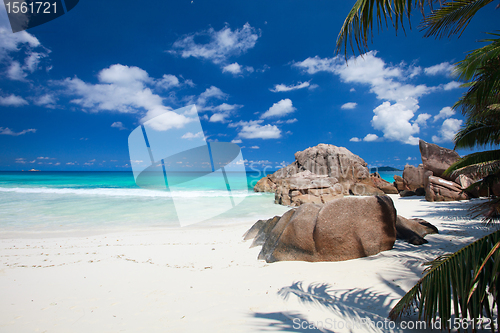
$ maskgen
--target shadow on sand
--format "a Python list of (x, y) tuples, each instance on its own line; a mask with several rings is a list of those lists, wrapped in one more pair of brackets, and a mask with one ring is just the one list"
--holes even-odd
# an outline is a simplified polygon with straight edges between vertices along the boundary
[[(400, 322), (396, 323), (388, 320), (386, 316), (391, 310), (394, 299), (394, 294), (377, 292), (367, 288), (356, 288), (349, 290), (336, 290), (329, 283), (315, 283), (305, 286), (303, 281), (298, 281), (289, 286), (279, 289), (278, 294), (285, 302), (295, 297), (301, 304), (325, 311), (322, 321), (308, 321), (304, 313), (290, 312), (253, 313), (254, 318), (265, 319), (260, 325), (259, 329), (263, 331), (304, 332), (440, 332), (439, 328), (432, 331), (430, 327), (416, 326), (403, 330)], [(422, 264), (446, 253), (454, 252), (476, 239), (494, 231), (499, 226), (487, 226), (477, 219), (472, 219), (470, 209), (485, 199), (476, 199), (471, 201), (461, 202), (437, 202), (431, 203), (432, 209), (425, 207), (421, 210), (414, 213), (416, 217), (431, 220), (438, 220), (441, 225), (440, 232), (441, 237), (432, 235), (426, 236), (430, 243), (417, 246), (398, 240), (390, 251), (390, 257), (399, 259), (402, 264), (419, 278), (423, 269)], [(406, 294), (405, 290), (395, 283), (378, 276), (379, 280), (385, 284), (401, 297)], [(417, 313), (411, 313), (403, 319), (407, 324), (412, 323), (417, 326)], [(470, 242), (453, 242), (453, 237), (448, 236), (467, 237), (472, 237)], [(421, 197), (408, 197), (401, 200), (416, 201), (426, 201)], [(377, 256), (363, 258), (363, 260), (382, 260)], [(466, 221), (467, 228), (461, 223), (455, 221)]]
[[(332, 286), (326, 283), (313, 283), (306, 287), (301, 280), (279, 290), (278, 295), (287, 301), (292, 297), (297, 297), (298, 301), (307, 306), (311, 306), (329, 312), (324, 319), (316, 321), (309, 321), (300, 314), (289, 312), (255, 313), (253, 317), (268, 319), (271, 323), (267, 322), (259, 329), (264, 330), (264, 326), (273, 331), (277, 330), (285, 332), (336, 332), (340, 331), (355, 332), (402, 332), (397, 323), (391, 322), (385, 317), (375, 312), (388, 313), (390, 309), (388, 305), (392, 300), (388, 294), (377, 293), (368, 289), (334, 290)], [(404, 294), (402, 290), (397, 291)]]

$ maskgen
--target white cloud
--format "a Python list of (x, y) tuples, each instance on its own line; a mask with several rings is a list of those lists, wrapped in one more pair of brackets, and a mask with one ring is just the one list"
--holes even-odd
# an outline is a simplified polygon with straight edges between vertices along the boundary
[(240, 138), (255, 139), (255, 138), (266, 139), (276, 139), (281, 137), (281, 132), (277, 126), (268, 124), (266, 125), (260, 125), (264, 120), (257, 120), (255, 121), (241, 121), (237, 123), (229, 124), (228, 127), (242, 127), (238, 134)]
[(24, 164), (28, 162), (23, 158), (16, 158), (15, 160), (15, 164), (16, 163)]
[[(35, 48), (41, 45), (37, 38), (25, 31), (14, 33), (10, 30), (10, 27), (8, 27), (7, 19), (5, 16), (5, 24), (0, 24), (0, 61), (6, 58), (10, 52), (14, 52), (19, 51), (22, 46), (26, 46), (30, 48)], [(4, 15), (4, 10), (0, 15)]]
[(283, 120), (279, 120), (274, 123), (278, 124), (282, 124), (284, 123), (286, 124), (290, 124), (294, 123), (298, 121), (296, 118), (291, 118), (293, 119)]
[(439, 136), (432, 136), (432, 138), (433, 142), (438, 143), (448, 142), (452, 142), (455, 136), (463, 122), (464, 121), (452, 118), (449, 118), (444, 121), (441, 128), (439, 132)]
[(229, 114), (219, 113), (214, 113), (209, 119), (210, 122), (219, 122), (223, 123), (227, 121), (227, 119), (229, 116)]
[(19, 106), (28, 105), (29, 103), (24, 99), (22, 97), (12, 94), (6, 97), (0, 97), (0, 105), (3, 106), (13, 106), (17, 107)]
[(68, 78), (60, 83), (66, 88), (66, 93), (81, 97), (71, 100), (71, 102), (91, 111), (95, 112), (102, 111), (113, 111), (123, 113), (135, 113), (142, 109), (148, 110), (162, 106), (162, 98), (158, 95), (152, 93), (151, 89), (145, 87), (141, 81), (130, 82), (130, 85), (118, 84), (90, 84), (76, 78)]
[(251, 146), (250, 149), (260, 149), (260, 147), (258, 146)]
[(375, 134), (368, 134), (362, 139), (357, 137), (353, 137), (348, 141), (355, 142), (359, 142), (363, 141), (368, 142), (372, 142), (377, 140), (380, 138)]
[(27, 52), (28, 56), (25, 59), (25, 63), (22, 67), (18, 61), (11, 60), (9, 68), (7, 70), (7, 77), (12, 80), (23, 81), (27, 81), (26, 77), (28, 76), (28, 73), (34, 73), (38, 68), (38, 64), (40, 63), (40, 59), (47, 56), (47, 54), (35, 52)]
[[(184, 58), (192, 57), (206, 59), (218, 64), (225, 62), (230, 56), (237, 56), (245, 52), (254, 47), (256, 42), (259, 37), (255, 28), (251, 27), (247, 22), (241, 29), (232, 30), (227, 26), (217, 32), (213, 28), (200, 32), (183, 36), (173, 44), (173, 49), (168, 52), (179, 55)], [(194, 40), (201, 37), (209, 40), (209, 43), (200, 44)]]
[(20, 63), (16, 61), (12, 61), (7, 71), (7, 77), (12, 80), (22, 81), (26, 81), (27, 72), (26, 74), (21, 67)]
[[(168, 113), (170, 117), (163, 117), (159, 120), (148, 125), (158, 131), (163, 131), (173, 128), (180, 128), (193, 120), (186, 115), (180, 115), (174, 112), (170, 108), (163, 105), (163, 98), (153, 92), (147, 85), (155, 86), (155, 80), (149, 77), (147, 72), (137, 67), (132, 67), (116, 64), (100, 71), (98, 75), (99, 84), (90, 84), (83, 81), (78, 78), (67, 78), (59, 83), (66, 88), (66, 93), (70, 95), (76, 95), (78, 98), (71, 100), (71, 103), (77, 104), (83, 108), (93, 112), (104, 111), (110, 111), (124, 113), (142, 113), (146, 110), (146, 114), (139, 120), (143, 123), (157, 116)], [(164, 76), (159, 82), (165, 83), (169, 80), (173, 82), (172, 78)], [(207, 95), (207, 91), (203, 94)]]
[(410, 121), (419, 107), (416, 100), (412, 98), (408, 98), (408, 99), (392, 104), (386, 101), (373, 110), (375, 114), (372, 119), (372, 126), (376, 129), (381, 130), (384, 134), (384, 138), (393, 141), (399, 141), (403, 143), (414, 145), (418, 145), (419, 138), (412, 135), (418, 134), (420, 130), (418, 123), (410, 123)]
[(342, 60), (338, 57), (328, 58), (323, 59), (317, 56), (313, 58), (310, 57), (301, 62), (295, 63), (294, 62), (293, 66), (298, 67), (304, 70), (309, 74), (314, 74), (318, 72), (324, 71), (328, 72), (335, 73), (337, 67), (341, 65)]
[(455, 111), (450, 107), (445, 107), (441, 109), (438, 115), (434, 116), (434, 122), (440, 119), (445, 119), (450, 117), (454, 115), (455, 113)]
[[(388, 140), (393, 140), (414, 145), (419, 144), (417, 135), (420, 131), (420, 126), (426, 126), (426, 122), (431, 116), (427, 114), (421, 114), (416, 119), (412, 120), (419, 107), (417, 98), (438, 90), (455, 88), (459, 83), (451, 83), (444, 85), (430, 87), (424, 84), (415, 85), (405, 82), (409, 79), (418, 75), (423, 71), (428, 75), (446, 74), (450, 72), (453, 66), (447, 62), (423, 69), (413, 65), (408, 66), (403, 62), (397, 65), (388, 64), (376, 56), (377, 51), (372, 51), (360, 56), (350, 58), (346, 65), (344, 57), (321, 58), (317, 56), (308, 58), (301, 62), (294, 63), (293, 66), (302, 69), (305, 73), (314, 74), (320, 72), (328, 72), (339, 76), (342, 82), (368, 85), (371, 92), (375, 94), (379, 100), (386, 100), (374, 110), (374, 116), (372, 120), (372, 125), (374, 129), (380, 130), (384, 133), (383, 137)], [(355, 142), (362, 139), (355, 137), (350, 140)]]
[(443, 74), (446, 75), (450, 75), (452, 72), (454, 66), (448, 62), (445, 62), (438, 64), (424, 69), (425, 74), (434, 76), (435, 75)]
[(376, 141), (379, 137), (377, 135), (373, 134), (367, 134), (363, 139), (363, 141), (368, 142)]
[(242, 140), (238, 139), (234, 139), (230, 142), (237, 144), (242, 143)]
[(249, 73), (250, 73), (254, 72), (254, 68), (250, 66), (243, 67), (236, 62), (231, 64), (230, 64), (223, 67), (223, 73), (226, 72), (228, 72), (234, 75), (241, 75), (245, 71)]
[(125, 128), (122, 122), (113, 122), (111, 126), (111, 127), (116, 128), (118, 128), (120, 130), (127, 130), (126, 126)]
[(215, 107), (214, 108), (213, 110), (219, 112), (231, 112), (235, 110), (243, 107), (243, 105), (233, 104), (222, 103), (222, 104)]
[(39, 106), (42, 106), (50, 108), (54, 108), (56, 107), (57, 99), (51, 94), (46, 94), (41, 96), (40, 96), (35, 99), (34, 103)]
[(25, 59), (25, 65), (22, 67), (26, 70), (32, 73), (37, 70), (38, 65), (40, 62), (41, 58), (46, 57), (47, 55), (43, 53), (33, 52), (26, 58)]
[[(151, 78), (146, 71), (138, 67), (116, 64), (100, 71), (97, 76), (99, 83), (95, 84), (87, 83), (76, 77), (63, 80), (58, 83), (66, 88), (66, 94), (76, 96), (69, 102), (79, 105), (85, 110), (92, 112), (107, 111), (125, 113), (138, 113), (141, 117), (139, 122), (144, 123), (160, 115), (169, 114), (147, 125), (157, 131), (164, 131), (174, 128), (181, 128), (188, 123), (194, 121), (191, 113), (187, 111), (183, 114), (178, 114), (172, 111), (172, 108), (163, 105), (163, 97), (153, 92), (153, 88), (167, 89), (181, 85), (178, 78), (172, 75), (165, 75), (160, 79)], [(214, 109), (214, 107), (206, 105), (210, 99), (224, 99), (228, 96), (215, 86), (211, 86), (198, 96), (196, 100), (199, 111), (210, 109)], [(191, 85), (193, 81), (185, 80), (183, 84)], [(190, 97), (192, 104), (194, 97)]]
[(6, 128), (0, 127), (0, 135), (4, 135), (17, 136), (23, 135), (30, 132), (35, 133), (36, 131), (36, 129), (30, 129), (24, 130), (20, 132), (15, 132), (8, 128)]
[(142, 82), (148, 82), (152, 81), (147, 72), (144, 70), (134, 66), (131, 67), (119, 64), (109, 66), (111, 67), (104, 69), (99, 72), (98, 77), (99, 81), (103, 83), (112, 83), (121, 86), (139, 85), (142, 87)]
[(273, 104), (266, 112), (262, 114), (260, 118), (265, 119), (265, 118), (276, 117), (281, 117), (288, 114), (293, 113), (296, 109), (297, 108), (293, 107), (292, 102), (290, 99), (283, 99), (278, 102)]
[[(6, 12), (2, 9), (0, 12), (0, 64), (7, 68), (6, 72), (8, 79), (15, 80), (26, 81), (27, 72), (32, 73), (37, 70), (40, 59), (47, 56), (49, 52), (40, 43), (37, 38), (25, 31), (14, 33), (12, 33)], [(20, 57), (24, 58), (24, 65), (21, 66)], [(17, 56), (15, 61), (12, 55), (14, 52)]]
[(357, 103), (353, 102), (349, 102), (344, 104), (341, 106), (341, 109), (355, 109), (357, 105)]
[(346, 63), (343, 57), (339, 56), (323, 59), (317, 56), (305, 60), (292, 65), (299, 68), (310, 74), (314, 74), (323, 71), (332, 73), (339, 76), (343, 82), (350, 83), (366, 84), (370, 86), (370, 91), (376, 94), (378, 99), (383, 99), (395, 101), (411, 97), (416, 98), (429, 93), (438, 88), (424, 85), (418, 85), (404, 84), (397, 81), (404, 81), (408, 70), (404, 64), (396, 65), (388, 65), (380, 58), (376, 57), (377, 51), (370, 51), (362, 56), (352, 57)]
[(425, 113), (423, 113), (418, 115), (416, 120), (413, 122), (423, 127), (425, 127), (427, 125), (426, 121), (433, 116), (430, 116), (432, 115)]
[(310, 85), (309, 81), (305, 82), (300, 82), (295, 85), (288, 86), (284, 84), (278, 84), (274, 86), (274, 89), (270, 89), (270, 91), (275, 92), (284, 92), (301, 89), (306, 88), (312, 89), (318, 86), (316, 85)]
[(410, 67), (407, 72), (408, 77), (411, 78), (412, 78), (421, 74), (422, 72), (422, 68), (419, 66), (410, 66)]
[(223, 67), (223, 72), (229, 72), (236, 75), (237, 74), (241, 74), (242, 72), (241, 67), (237, 62), (233, 63)]
[(177, 128), (179, 129), (183, 127), (187, 124), (195, 120), (184, 115), (172, 111), (163, 106), (159, 106), (148, 111), (145, 117), (140, 120), (142, 124), (160, 115), (168, 115), (159, 118), (154, 121), (147, 124), (147, 126), (157, 131), (166, 131), (173, 128)]
[(210, 86), (212, 87), (206, 89), (198, 98), (196, 102), (199, 111), (213, 109), (213, 107), (206, 107), (208, 100), (213, 99), (217, 99), (222, 100), (227, 98), (228, 96), (227, 94), (223, 92), (218, 88), (214, 86)]
[(459, 82), (455, 81), (451, 81), (443, 86), (443, 89), (447, 91), (454, 89), (460, 88), (462, 84)]
[(244, 106), (235, 104), (231, 105), (226, 103), (222, 103), (222, 104), (217, 106), (213, 108), (214, 113), (209, 119), (210, 122), (219, 122), (223, 123), (227, 121), (227, 117), (228, 119), (234, 111)]
[[(166, 74), (164, 74), (162, 78), (156, 81), (156, 85), (161, 88), (165, 90), (168, 90), (172, 88), (172, 87), (176, 87), (180, 85), (179, 79), (174, 75)], [(190, 84), (192, 84), (192, 81), (190, 81)]]
[(189, 139), (202, 138), (204, 137), (204, 135), (202, 131), (198, 132), (199, 133), (194, 134), (190, 132), (185, 133), (181, 138), (185, 139)]

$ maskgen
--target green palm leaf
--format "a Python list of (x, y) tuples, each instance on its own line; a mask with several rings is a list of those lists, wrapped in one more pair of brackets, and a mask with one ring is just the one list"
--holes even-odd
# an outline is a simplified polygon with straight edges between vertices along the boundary
[[(469, 52), (465, 59), (458, 63), (455, 67), (454, 73), (459, 79), (471, 81), (463, 85), (463, 87), (468, 87), (468, 91), (456, 102), (453, 108), (460, 109), (463, 115), (467, 117), (467, 122), (465, 126), (459, 133), (456, 138), (456, 143), (457, 147), (472, 147), (476, 145), (496, 144), (500, 143), (500, 94), (500, 38), (500, 34), (489, 34), (498, 38), (482, 40), (482, 42), (488, 42), (489, 44), (481, 48)], [(479, 136), (475, 143), (474, 136)], [(482, 127), (482, 130), (471, 130)]]
[[(500, 171), (500, 150), (491, 150), (489, 151), (479, 152), (467, 155), (462, 158), (450, 166), (443, 174), (445, 176), (457, 176), (460, 174), (474, 173), (481, 178), (485, 175), (496, 173)], [(475, 167), (476, 171), (472, 172)], [(472, 168), (467, 170), (466, 168)]]
[(424, 18), (421, 27), (427, 30), (424, 37), (428, 37), (434, 35), (438, 37), (449, 36), (460, 33), (466, 28), (470, 21), (477, 11), (493, 1), (494, 0), (457, 0), (453, 1), (449, 1), (442, 4), (441, 8), (431, 12), (431, 14)]
[(347, 47), (348, 43), (354, 52), (354, 43), (361, 54), (366, 52), (368, 48), (367, 44), (369, 37), (372, 33), (374, 23), (377, 24), (378, 29), (382, 28), (385, 23), (386, 28), (390, 20), (397, 32), (400, 27), (404, 30), (404, 21), (407, 20), (411, 28), (410, 17), (414, 8), (420, 9), (423, 12), (427, 5), (432, 8), (432, 4), (440, 0), (357, 0), (345, 20), (337, 38), (337, 53), (344, 49), (347, 57)]
[(496, 145), (500, 144), (500, 123), (490, 119), (484, 122), (476, 121), (469, 121), (459, 130), (455, 136), (455, 149), (460, 148), (472, 148), (477, 146), (481, 146)]
[[(500, 57), (500, 38), (494, 38), (481, 40), (479, 42), (490, 43), (482, 47), (474, 50), (468, 53), (465, 59), (457, 63), (454, 72), (458, 79), (464, 81), (471, 81), (481, 68), (489, 61), (496, 58)], [(500, 37), (500, 34), (494, 33), (486, 33), (492, 36)]]
[(489, 304), (488, 295), (492, 295), (496, 301), (499, 295), (496, 286), (500, 272), (498, 271), (500, 258), (498, 249), (500, 245), (500, 230), (497, 230), (454, 253), (442, 256), (426, 264), (430, 266), (424, 270), (425, 276), (419, 280), (415, 286), (394, 306), (389, 315), (390, 319), (395, 320), (405, 315), (418, 305), (419, 317), (429, 323), (434, 319), (440, 317), (444, 328), (448, 328), (449, 320), (452, 316), (452, 307), (456, 317), (469, 318), (492, 317), (495, 304)]

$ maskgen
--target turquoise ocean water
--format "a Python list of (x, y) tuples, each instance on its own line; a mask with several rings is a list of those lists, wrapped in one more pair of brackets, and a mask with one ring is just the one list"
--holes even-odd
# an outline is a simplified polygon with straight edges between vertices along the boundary
[[(165, 191), (144, 189), (137, 187), (132, 172), (0, 172), (0, 237), (11, 237), (17, 233), (63, 235), (74, 233), (99, 233), (117, 230), (121, 230), (180, 227), (171, 192)], [(262, 193), (254, 193), (252, 189), (255, 183), (266, 174), (260, 172), (247, 172), (246, 184), (235, 184), (236, 189), (232, 189), (232, 196), (244, 197), (243, 201), (233, 209), (196, 225), (221, 225), (255, 221), (284, 213), (289, 208), (274, 204), (274, 194)], [(179, 202), (187, 203), (195, 216), (204, 216), (219, 202), (227, 200), (228, 192), (226, 187), (219, 185), (216, 178), (205, 177), (203, 182), (197, 183), (195, 187), (188, 183), (174, 194)], [(392, 176), (399, 173), (381, 172), (381, 176), (391, 182)], [(176, 175), (181, 178), (186, 175)]]

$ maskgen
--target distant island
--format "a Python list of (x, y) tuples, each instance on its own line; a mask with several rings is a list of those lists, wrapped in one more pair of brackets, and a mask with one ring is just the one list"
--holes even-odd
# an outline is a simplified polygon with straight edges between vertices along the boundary
[(404, 171), (393, 167), (385, 166), (382, 167), (372, 168), (371, 167), (370, 172), (383, 171)]

